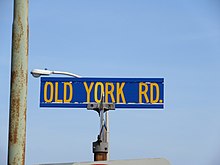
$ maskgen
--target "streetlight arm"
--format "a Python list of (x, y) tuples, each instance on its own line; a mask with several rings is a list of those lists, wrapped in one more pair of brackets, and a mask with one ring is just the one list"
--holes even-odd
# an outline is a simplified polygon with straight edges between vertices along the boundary
[(36, 78), (37, 78), (43, 75), (46, 76), (53, 74), (57, 74), (66, 75), (78, 78), (82, 77), (80, 76), (79, 75), (67, 72), (57, 71), (44, 70), (38, 69), (33, 69), (31, 72), (32, 75)]
[(59, 74), (66, 75), (78, 78), (81, 78), (81, 76), (79, 76), (79, 75), (67, 72), (57, 71), (52, 71), (52, 74)]

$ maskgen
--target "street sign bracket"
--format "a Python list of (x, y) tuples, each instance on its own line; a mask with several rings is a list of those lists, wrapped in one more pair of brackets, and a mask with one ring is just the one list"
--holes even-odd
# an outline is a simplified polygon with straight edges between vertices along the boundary
[(100, 110), (104, 110), (104, 114), (106, 111), (113, 110), (115, 110), (115, 103), (102, 103), (90, 102), (92, 103), (88, 103), (87, 106), (87, 110), (92, 110), (96, 111), (100, 116)]

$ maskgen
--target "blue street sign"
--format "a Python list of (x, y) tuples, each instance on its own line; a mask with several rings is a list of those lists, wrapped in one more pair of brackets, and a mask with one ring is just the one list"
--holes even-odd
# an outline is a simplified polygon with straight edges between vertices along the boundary
[(74, 78), (52, 77), (41, 77), (40, 102), (40, 107), (52, 107), (75, 108), (86, 108), (88, 103), (93, 102), (100, 103), (102, 93), (104, 93), (104, 101), (107, 103), (115, 103), (115, 108), (151, 108), (162, 109), (164, 105), (164, 78)]

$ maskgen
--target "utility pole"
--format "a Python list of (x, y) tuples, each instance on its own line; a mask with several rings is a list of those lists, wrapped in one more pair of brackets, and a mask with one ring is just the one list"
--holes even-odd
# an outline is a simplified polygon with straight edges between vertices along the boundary
[(11, 76), (10, 99), (10, 106), (9, 129), (8, 153), (8, 165), (25, 165), (25, 154), (26, 132), (26, 120), (27, 98), (27, 92), (28, 70), (28, 35), (29, 31), (28, 24), (28, 0), (14, 0), (14, 14), (13, 21), (12, 44), (11, 68)]

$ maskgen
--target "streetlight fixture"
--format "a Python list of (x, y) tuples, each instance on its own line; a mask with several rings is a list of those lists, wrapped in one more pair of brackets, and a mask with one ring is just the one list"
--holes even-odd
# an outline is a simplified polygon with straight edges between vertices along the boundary
[(31, 72), (32, 76), (36, 78), (40, 77), (41, 76), (48, 76), (52, 74), (58, 74), (71, 76), (77, 78), (81, 78), (81, 76), (79, 76), (79, 75), (67, 72), (57, 71), (52, 71), (45, 69), (46, 70), (37, 69), (33, 69)]

